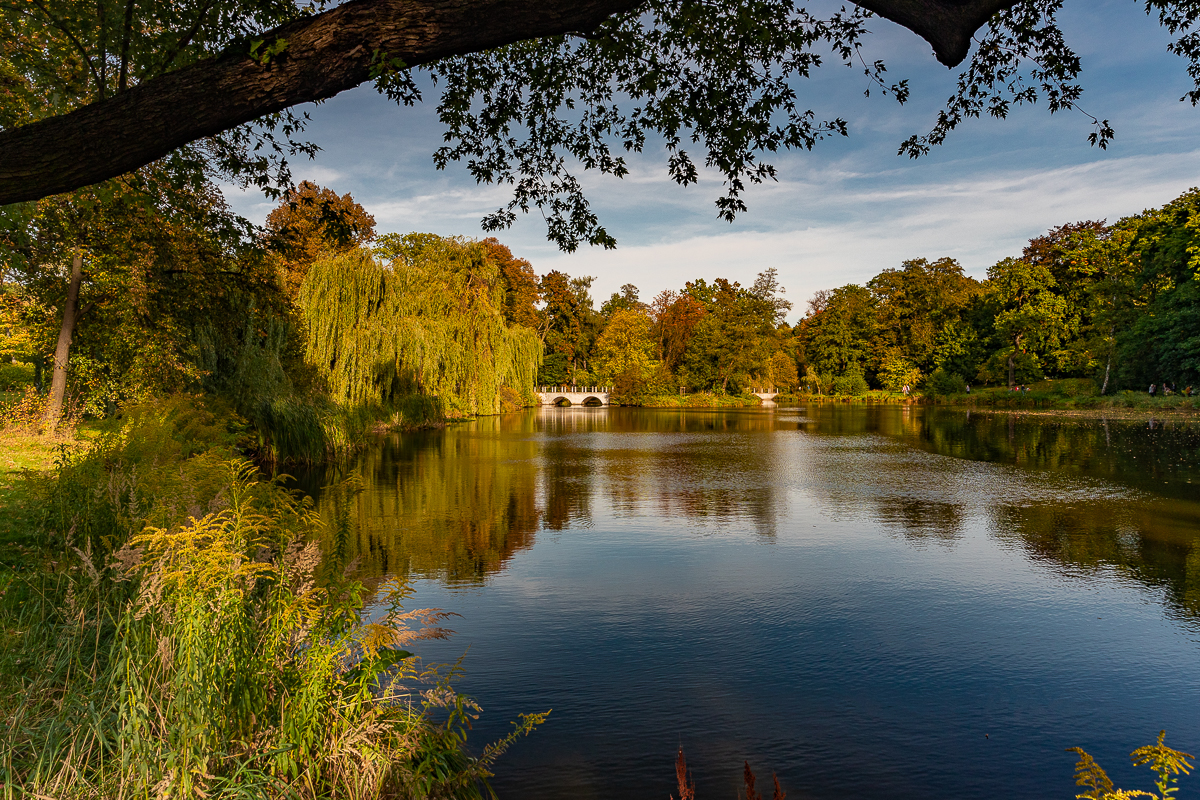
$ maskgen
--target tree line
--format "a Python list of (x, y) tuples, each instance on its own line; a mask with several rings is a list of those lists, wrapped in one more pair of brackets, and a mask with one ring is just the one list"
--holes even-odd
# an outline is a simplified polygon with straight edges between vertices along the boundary
[(235, 216), (205, 174), (181, 183), (172, 172), (146, 169), (98, 189), (5, 208), (0, 233), (0, 358), (31, 365), (34, 382), (49, 391), (51, 423), (69, 398), (80, 412), (99, 415), (148, 396), (195, 389), (222, 397), (247, 419), (280, 418), (282, 401), (396, 406), (409, 396), (432, 398), (438, 415), (487, 414), (532, 403), (534, 385), (611, 384), (618, 402), (641, 404), (658, 395), (705, 391), (733, 395), (758, 386), (786, 392), (851, 394), (906, 386), (949, 395), (971, 384), (1020, 385), (1051, 377), (1092, 379), (1100, 393), (1155, 384), (1200, 384), (1199, 190), (1110, 225), (1095, 220), (1062, 225), (1030, 241), (1019, 257), (1001, 259), (976, 281), (953, 258), (907, 260), (864, 283), (816, 292), (794, 326), (776, 269), (766, 269), (747, 286), (725, 278), (694, 280), (645, 300), (631, 283), (598, 305), (590, 294), (594, 278), (551, 271), (543, 275), (497, 240), (376, 233), (373, 217), (349, 196), (305, 182), (286, 195), (260, 229)]
[(1200, 383), (1200, 190), (1192, 190), (1165, 205), (1109, 224), (1092, 220), (1062, 225), (1030, 241), (1019, 257), (1006, 257), (988, 269), (983, 281), (968, 276), (953, 258), (911, 259), (866, 281), (816, 292), (795, 326), (783, 322), (790, 303), (782, 298), (775, 269), (764, 271), (749, 288), (723, 279), (689, 281), (681, 291), (663, 291), (648, 304), (640, 301), (636, 286), (627, 285), (595, 311), (587, 292), (591, 280), (550, 273), (540, 283), (545, 303), (546, 353), (539, 379), (543, 382), (611, 382), (629, 402), (661, 392), (698, 391), (736, 392), (756, 385), (786, 392), (861, 394), (872, 388), (898, 391), (905, 386), (938, 394), (960, 393), (972, 384), (1016, 386), (1051, 378), (1091, 379), (1101, 395), (1120, 389), (1147, 389), (1150, 384), (1180, 387)]
[(481, 242), (430, 234), (376, 235), (374, 218), (350, 197), (306, 182), (287, 193), (261, 229), (232, 214), (219, 190), (202, 174), (182, 185), (146, 169), (102, 188), (6, 208), (0, 214), (0, 357), (8, 389), (29, 381), (46, 397), (45, 425), (52, 429), (65, 411), (100, 416), (144, 399), (183, 391), (218, 398), (268, 439), (284, 437), (284, 428), (321, 428), (345, 409), (367, 409), (378, 418), (394, 417), (402, 410), (432, 419), (498, 411), (530, 403), (543, 345), (512, 287), (528, 266), (493, 238)]
[(1197, 223), (1200, 219), (1200, 191), (1193, 189), (1159, 208), (1121, 219), (1112, 225), (1094, 220), (1061, 225), (1030, 241), (1019, 257), (1006, 257), (988, 269), (985, 280), (971, 279), (952, 258), (907, 260), (897, 269), (886, 269), (862, 286), (852, 284), (816, 294), (795, 329), (796, 354), (808, 384), (829, 386), (831, 376), (861, 376), (870, 385), (891, 389), (923, 383), (936, 392), (953, 393), (972, 383), (1015, 386), (1049, 377), (1091, 379), (1101, 395), (1120, 389), (1146, 389), (1150, 384), (1189, 385), (1200, 382), (1200, 304)]

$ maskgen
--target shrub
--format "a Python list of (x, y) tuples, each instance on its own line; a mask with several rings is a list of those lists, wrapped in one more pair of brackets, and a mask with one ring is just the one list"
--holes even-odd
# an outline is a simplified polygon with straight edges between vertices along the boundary
[(964, 393), (966, 389), (965, 380), (960, 376), (952, 372), (939, 368), (932, 373), (927, 380), (925, 386), (926, 393), (932, 396), (945, 396)]
[(858, 396), (865, 395), (869, 389), (867, 382), (861, 372), (852, 370), (832, 380), (832, 394), (846, 396)]
[[(9, 432), (35, 433), (40, 430), (45, 420), (48, 397), (37, 392), (33, 386), (26, 386), (20, 394), (15, 393), (6, 401), (0, 404), (0, 427)], [(73, 420), (66, 419), (59, 425), (65, 429), (73, 428)]]
[(0, 362), (0, 392), (21, 391), (34, 383), (35, 368), (32, 364), (4, 362)]

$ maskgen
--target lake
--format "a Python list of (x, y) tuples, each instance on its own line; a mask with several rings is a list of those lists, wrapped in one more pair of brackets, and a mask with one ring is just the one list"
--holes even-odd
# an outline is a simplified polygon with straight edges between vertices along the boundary
[[(461, 688), (483, 706), (476, 743), (501, 737), (519, 712), (554, 709), (547, 723), (503, 757), (492, 783), (503, 799), (666, 798), (673, 791), (675, 750), (684, 747), (700, 799), (735, 797), (746, 760), (765, 785), (774, 771), (789, 798), (1074, 797), (1072, 745), (1088, 749), (1121, 787), (1151, 789), (1150, 771), (1129, 765), (1128, 753), (1167, 729), (1167, 745), (1200, 753), (1200, 423), (1059, 419), (908, 406), (818, 405), (800, 409), (704, 410), (546, 408), (452, 425), (444, 430), (385, 437), (353, 463), (366, 488), (350, 505), (356, 528), (351, 546), (367, 576), (408, 575), (416, 588), (415, 604), (454, 610), (456, 637), (416, 648), (426, 660), (451, 661), (466, 652)], [(1180, 797), (1200, 797), (1200, 775), (1182, 779)], [(324, 514), (333, 514), (334, 493), (314, 491)], [(335, 474), (303, 476), (315, 488)]]

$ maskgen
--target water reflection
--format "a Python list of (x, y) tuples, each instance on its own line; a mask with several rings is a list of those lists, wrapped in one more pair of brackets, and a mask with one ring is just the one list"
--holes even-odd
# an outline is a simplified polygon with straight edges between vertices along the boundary
[[(1197, 429), (1187, 424), (1053, 420), (908, 407), (841, 406), (792, 410), (696, 411), (557, 408), (451, 426), (443, 431), (387, 438), (348, 468), (362, 476), (365, 490), (351, 501), (356, 550), (368, 575), (413, 575), (419, 604), (460, 611), (455, 639), (421, 649), (429, 659), (452, 661), (470, 646), (463, 687), (487, 709), (476, 729), (481, 741), (502, 737), (518, 712), (554, 708), (546, 728), (505, 756), (494, 783), (502, 796), (532, 800), (590, 797), (663, 798), (670, 790), (675, 748), (685, 745), (704, 796), (734, 796), (743, 759), (778, 774), (790, 796), (824, 798), (1070, 797), (1073, 793), (1068, 745), (1084, 745), (1124, 785), (1146, 782), (1129, 773), (1127, 753), (1163, 728), (1185, 750), (1200, 742), (1200, 659), (1200, 504), (1194, 496)], [(325, 492), (316, 500), (323, 514), (336, 517), (337, 493)], [(317, 487), (338, 475), (314, 473), (304, 479)]]
[[(519, 434), (497, 438), (498, 420), (492, 418), (445, 431), (386, 436), (378, 446), (364, 453), (349, 467), (363, 478), (363, 492), (351, 500), (353, 522), (349, 556), (358, 559), (362, 576), (373, 578), (388, 574), (438, 576), (453, 582), (476, 582), (502, 568), (513, 553), (532, 544), (534, 536), (557, 503), (542, 502), (544, 479), (535, 464), (541, 452), (536, 442)], [(345, 471), (334, 468), (301, 476), (302, 485), (315, 495), (318, 509), (328, 521), (335, 519), (339, 494), (312, 488), (339, 480)]]
[[(458, 424), (441, 431), (387, 437), (350, 467), (364, 478), (365, 490), (352, 502), (356, 536), (350, 547), (368, 577), (395, 574), (437, 578), (450, 583), (480, 583), (502, 570), (514, 554), (533, 545), (537, 532), (590, 528), (599, 503), (615, 519), (677, 520), (704, 535), (747, 530), (766, 540), (795, 530), (788, 504), (814, 502), (828, 518), (862, 520), (917, 547), (954, 547), (974, 514), (983, 514), (993, 537), (1066, 575), (1083, 576), (1111, 570), (1164, 593), (1166, 603), (1179, 614), (1200, 615), (1200, 509), (1195, 498), (1200, 431), (1195, 424), (1066, 420), (901, 406), (822, 406), (795, 411), (708, 411), (557, 408)], [(320, 511), (332, 520), (336, 497), (314, 489)], [(338, 477), (330, 472), (303, 478), (310, 489)]]

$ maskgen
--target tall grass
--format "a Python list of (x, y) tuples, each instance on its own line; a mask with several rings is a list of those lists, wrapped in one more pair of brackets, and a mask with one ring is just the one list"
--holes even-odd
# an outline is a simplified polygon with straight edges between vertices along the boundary
[(262, 403), (252, 411), (250, 421), (256, 440), (255, 450), (263, 460), (272, 463), (317, 463), (361, 449), (380, 428), (412, 429), (441, 424), (445, 418), (445, 411), (437, 398), (418, 395), (404, 395), (385, 405), (374, 403), (339, 403), (328, 400), (286, 396)]
[(63, 455), (55, 477), (39, 486), (49, 547), (43, 571), (11, 585), (2, 605), (4, 644), (0, 657), (0, 702), (5, 724), (0, 739), (0, 771), (5, 797), (285, 798), (476, 797), (486, 793), (490, 765), (516, 737), (528, 733), (545, 715), (523, 716), (511, 735), (474, 756), (465, 746), (474, 706), (450, 687), (453, 671), (423, 667), (407, 647), (422, 639), (443, 637), (445, 613), (435, 609), (403, 610), (409, 591), (402, 583), (387, 583), (377, 591), (380, 602), (365, 612), (368, 591), (336, 553), (326, 559), (320, 551), (321, 523), (308, 500), (259, 475), (251, 463), (231, 456), (220, 421), (190, 407), (141, 410), (82, 456)]

